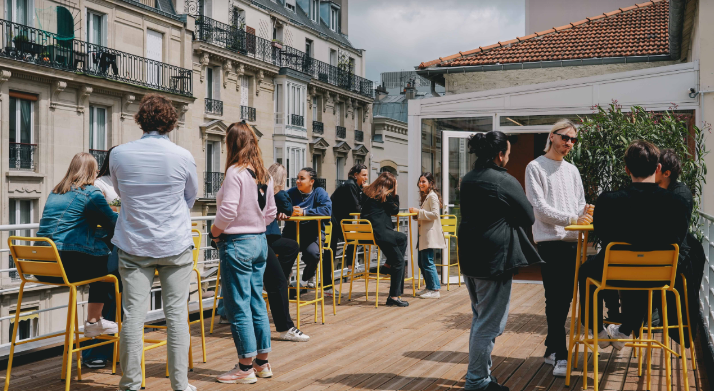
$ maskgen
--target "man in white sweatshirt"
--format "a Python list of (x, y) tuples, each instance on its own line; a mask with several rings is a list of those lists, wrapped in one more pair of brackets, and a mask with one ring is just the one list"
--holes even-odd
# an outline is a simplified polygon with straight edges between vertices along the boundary
[(537, 158), (529, 163), (526, 169), (526, 195), (533, 207), (536, 221), (533, 227), (534, 240), (537, 244), (539, 253), (545, 263), (542, 267), (543, 286), (545, 291), (548, 332), (545, 342), (546, 347), (545, 362), (554, 365), (553, 376), (565, 376), (567, 368), (567, 351), (565, 325), (572, 297), (577, 247), (577, 232), (565, 232), (564, 227), (573, 224), (591, 224), (593, 215), (585, 201), (583, 185), (578, 168), (563, 159), (578, 141), (576, 127), (571, 121), (564, 119), (559, 121), (552, 127), (545, 148), (546, 154)]

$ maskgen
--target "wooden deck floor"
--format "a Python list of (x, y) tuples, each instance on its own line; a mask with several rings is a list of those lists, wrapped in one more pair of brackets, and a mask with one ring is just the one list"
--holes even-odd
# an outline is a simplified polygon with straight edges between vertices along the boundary
[[(450, 293), (443, 287), (441, 300), (408, 299), (411, 305), (407, 308), (373, 307), (373, 295), (368, 303), (360, 292), (354, 301), (338, 306), (337, 316), (333, 316), (330, 305), (325, 325), (312, 323), (312, 308), (307, 306), (303, 314), (302, 330), (312, 337), (309, 343), (273, 341), (270, 359), (275, 375), (273, 379), (260, 379), (256, 385), (231, 385), (216, 383), (214, 377), (233, 368), (238, 359), (227, 325), (222, 325), (207, 337), (208, 363), (199, 362), (200, 340), (197, 327), (192, 329), (195, 370), (189, 373), (189, 381), (200, 390), (341, 390), (352, 389), (375, 390), (449, 390), (462, 388), (468, 360), (468, 339), (471, 321), (470, 302), (466, 288), (453, 287)], [(562, 378), (553, 378), (551, 366), (543, 364), (544, 342), (546, 331), (545, 306), (542, 284), (514, 284), (508, 323), (504, 335), (497, 339), (493, 356), (493, 374), (513, 391), (556, 390), (567, 389)], [(616, 355), (609, 347), (600, 356), (600, 390), (645, 390), (644, 378), (637, 377), (636, 361), (628, 347)], [(14, 368), (10, 390), (51, 390), (64, 389), (59, 379), (61, 363), (59, 356)], [(147, 390), (170, 390), (169, 380), (164, 377), (165, 347), (147, 352)], [(83, 369), (84, 381), (72, 381), (72, 390), (115, 390), (120, 377), (111, 375), (109, 369), (93, 370)], [(652, 390), (666, 390), (662, 356), (654, 355)], [(698, 366), (698, 371), (690, 373), (690, 390), (708, 390), (704, 369)], [(676, 363), (672, 378), (674, 390), (681, 390), (681, 371)], [(571, 390), (582, 388), (581, 371), (575, 371)], [(152, 337), (161, 336), (163, 332), (153, 332)], [(592, 389), (592, 370), (589, 383)]]

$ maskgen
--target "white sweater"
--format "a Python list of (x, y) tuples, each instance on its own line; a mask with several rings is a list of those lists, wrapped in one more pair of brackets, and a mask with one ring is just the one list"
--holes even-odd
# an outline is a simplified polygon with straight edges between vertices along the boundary
[(577, 241), (577, 232), (565, 232), (564, 227), (577, 222), (578, 217), (582, 214), (585, 204), (584, 191), (579, 171), (574, 165), (565, 161), (555, 161), (544, 156), (540, 156), (529, 163), (526, 169), (526, 195), (533, 207), (536, 222), (533, 226), (534, 242), (555, 241)]

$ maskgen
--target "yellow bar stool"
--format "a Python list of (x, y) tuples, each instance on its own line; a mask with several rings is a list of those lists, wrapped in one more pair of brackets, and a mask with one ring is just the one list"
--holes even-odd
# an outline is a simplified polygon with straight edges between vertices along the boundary
[[(196, 229), (191, 230), (194, 243), (194, 248), (192, 252), (193, 258), (193, 270), (196, 274), (197, 279), (199, 302), (199, 319), (192, 321), (188, 320), (189, 330), (189, 337), (191, 325), (200, 324), (202, 350), (202, 358), (204, 363), (207, 363), (205, 336), (205, 329), (203, 313), (203, 306), (201, 282), (201, 275), (198, 269), (198, 261), (201, 244), (202, 235), (200, 231)], [(145, 351), (153, 349), (166, 345), (167, 341), (163, 340), (148, 339), (144, 338), (143, 343), (149, 345), (145, 345), (142, 354), (142, 389), (145, 389)], [(191, 344), (189, 344), (189, 369), (193, 372), (193, 357)], [(167, 325), (145, 325), (144, 328), (157, 329), (167, 329)], [(166, 366), (166, 377), (169, 377), (168, 360)], [(158, 276), (158, 271), (155, 271), (155, 275)]]
[[(684, 334), (682, 322), (682, 314), (679, 294), (674, 287), (679, 249), (678, 244), (672, 244), (670, 249), (664, 250), (642, 251), (629, 244), (614, 242), (607, 246), (605, 255), (602, 282), (591, 278), (586, 279), (585, 302), (585, 324), (589, 325), (590, 316), (596, 317), (598, 313), (598, 293), (603, 290), (627, 290), (648, 292), (648, 338), (604, 339), (602, 341), (613, 341), (626, 342), (628, 346), (638, 349), (645, 348), (648, 359), (646, 389), (651, 389), (651, 376), (652, 348), (663, 348), (666, 371), (666, 388), (671, 391), (671, 354), (682, 359), (684, 390), (689, 389), (687, 361), (683, 348), (681, 356), (652, 336), (652, 299), (654, 291), (660, 291), (662, 298), (662, 312), (663, 330), (669, 330), (667, 315), (666, 292), (671, 292), (675, 294), (680, 341), (684, 341)], [(594, 391), (598, 391), (598, 355), (599, 349), (597, 332), (593, 332), (593, 336), (584, 339), (585, 357), (583, 368), (583, 389), (587, 389), (587, 370), (588, 350), (593, 351)], [(621, 282), (635, 282), (647, 284), (649, 287), (623, 287)], [(590, 289), (591, 285), (596, 287), (593, 297), (592, 312), (590, 308)], [(616, 281), (617, 285), (609, 285), (608, 281)], [(639, 355), (641, 361), (642, 354)]]
[[(435, 264), (435, 266), (442, 267), (447, 267), (447, 291), (450, 291), (450, 268), (454, 266), (458, 267), (458, 286), (461, 287), (461, 279), (460, 266), (458, 252), (458, 236), (456, 236), (458, 224), (456, 215), (441, 215), (441, 224), (447, 246), (441, 253), (447, 255), (441, 259), (447, 259), (445, 264)], [(451, 263), (450, 255), (451, 251), (451, 241), (452, 237), (456, 242), (457, 247), (456, 258), (456, 263)]]
[[(61, 335), (65, 336), (61, 379), (65, 381), (65, 391), (70, 391), (70, 384), (73, 352), (77, 354), (77, 378), (81, 382), (81, 351), (108, 344), (114, 344), (114, 351), (112, 367), (112, 374), (116, 374), (116, 366), (118, 351), (119, 334), (111, 335), (102, 335), (92, 338), (80, 336), (84, 332), (79, 330), (79, 324), (77, 312), (77, 288), (94, 282), (104, 282), (113, 283), (115, 287), (116, 309), (117, 324), (121, 330), (121, 319), (120, 315), (121, 303), (118, 280), (113, 274), (88, 280), (71, 283), (68, 280), (56, 246), (52, 240), (45, 238), (38, 238), (11, 236), (8, 241), (11, 256), (15, 263), (21, 282), (17, 302), (14, 324), (19, 325), (22, 301), (26, 282), (56, 286), (65, 286), (69, 288), (69, 296), (66, 326), (65, 331), (28, 339), (17, 341), (17, 331), (19, 327), (13, 327), (4, 390), (9, 388), (14, 352), (16, 346)], [(63, 280), (58, 283), (41, 282), (35, 279), (29, 279), (24, 275), (31, 275), (43, 277), (53, 277)], [(80, 346), (81, 342), (98, 340), (101, 341), (87, 346)], [(30, 243), (45, 243), (39, 246), (34, 246)], [(28, 243), (26, 244), (14, 244), (15, 241)]]
[[(333, 277), (329, 280), (332, 282), (328, 285), (324, 285), (323, 289), (333, 288), (332, 297), (333, 315), (336, 315), (336, 300), (335, 295), (336, 295), (334, 283), (334, 252), (331, 248), (331, 240), (333, 233), (333, 226), (331, 220), (325, 224), (325, 243), (323, 246), (323, 251), (330, 251), (330, 261), (333, 266)], [(343, 254), (343, 263), (344, 261), (344, 252)]]

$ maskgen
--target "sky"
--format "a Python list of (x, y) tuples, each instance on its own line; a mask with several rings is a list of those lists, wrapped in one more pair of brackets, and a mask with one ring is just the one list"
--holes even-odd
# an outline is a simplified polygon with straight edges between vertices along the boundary
[(349, 0), (349, 38), (355, 48), (366, 49), (367, 78), (374, 81), (380, 81), (380, 73), (390, 71), (413, 70), (419, 63), (507, 40), (524, 35), (525, 18), (524, 13), (524, 0)]

